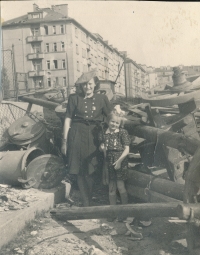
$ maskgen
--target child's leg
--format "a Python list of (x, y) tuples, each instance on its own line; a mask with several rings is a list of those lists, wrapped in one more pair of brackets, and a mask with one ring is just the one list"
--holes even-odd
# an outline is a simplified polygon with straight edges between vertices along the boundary
[(116, 205), (116, 199), (117, 201), (116, 197), (116, 193), (117, 187), (116, 181), (111, 180), (109, 183), (109, 197), (110, 205)]
[(121, 202), (123, 204), (127, 204), (128, 202), (128, 197), (124, 182), (123, 180), (117, 180), (117, 187), (120, 194)]

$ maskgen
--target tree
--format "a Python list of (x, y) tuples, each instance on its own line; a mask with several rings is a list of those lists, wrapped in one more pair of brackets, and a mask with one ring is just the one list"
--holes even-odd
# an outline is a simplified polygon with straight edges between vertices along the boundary
[(6, 99), (10, 98), (10, 82), (7, 74), (7, 70), (4, 66), (1, 71), (1, 82), (3, 93), (3, 98)]

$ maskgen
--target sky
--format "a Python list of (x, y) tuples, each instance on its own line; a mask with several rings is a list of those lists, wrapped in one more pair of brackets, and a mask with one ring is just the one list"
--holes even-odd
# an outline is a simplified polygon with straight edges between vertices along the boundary
[(63, 1), (38, 0), (34, 1), (1, 1), (1, 18), (2, 22), (25, 14), (33, 10), (33, 3), (38, 4), (40, 8), (48, 7), (58, 4), (68, 4), (68, 16), (75, 19), (80, 23), (88, 30), (93, 33), (98, 33), (106, 40), (120, 51), (127, 51), (128, 57), (140, 64), (144, 64), (155, 67), (163, 66), (190, 65), (200, 65), (200, 3), (196, 2), (156, 2), (134, 1)]

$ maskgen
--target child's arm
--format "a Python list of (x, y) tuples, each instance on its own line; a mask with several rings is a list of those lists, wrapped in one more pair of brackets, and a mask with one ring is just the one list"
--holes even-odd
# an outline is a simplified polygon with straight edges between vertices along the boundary
[(117, 161), (113, 164), (115, 169), (118, 170), (116, 169), (120, 169), (122, 161), (124, 160), (129, 153), (129, 147), (130, 146), (126, 145), (124, 150), (122, 154)]

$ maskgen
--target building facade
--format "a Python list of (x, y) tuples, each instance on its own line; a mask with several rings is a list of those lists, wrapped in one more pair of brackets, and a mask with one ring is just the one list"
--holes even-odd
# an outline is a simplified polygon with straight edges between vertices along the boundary
[(53, 6), (50, 8), (44, 8), (40, 9), (35, 3), (32, 11), (21, 17), (4, 22), (2, 26), (2, 47), (7, 50), (14, 45), (16, 72), (28, 74), (28, 87), (30, 91), (42, 88), (50, 88), (62, 86), (69, 88), (73, 88), (76, 81), (82, 73), (93, 69), (97, 70), (99, 78), (103, 80), (107, 80), (116, 81), (115, 91), (125, 95), (124, 57), (120, 52), (106, 41), (98, 34), (91, 33), (75, 20), (68, 16), (68, 8), (67, 4)]
[(136, 62), (129, 58), (126, 58), (125, 63), (125, 69), (126, 87), (126, 95), (128, 98), (133, 97), (133, 98), (138, 97), (142, 94), (141, 93), (145, 91), (146, 90), (147, 74), (143, 67), (137, 64)]

